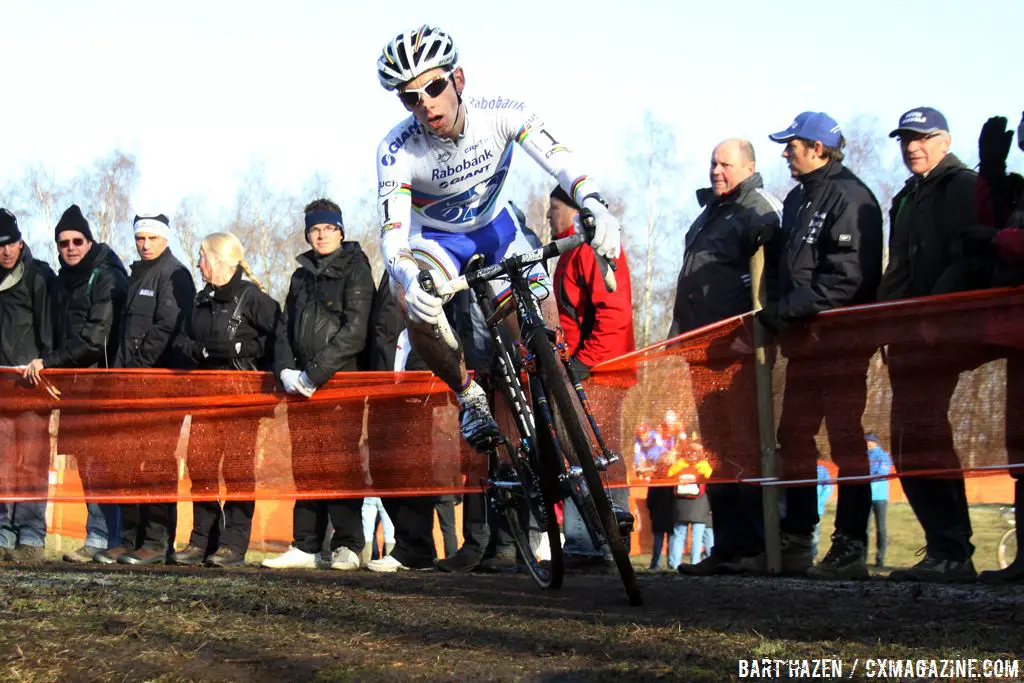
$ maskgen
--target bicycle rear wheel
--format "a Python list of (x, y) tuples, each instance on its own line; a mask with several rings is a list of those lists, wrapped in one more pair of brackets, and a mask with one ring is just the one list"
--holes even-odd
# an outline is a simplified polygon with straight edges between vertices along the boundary
[[(555, 350), (546, 335), (535, 335), (528, 346), (533, 354), (550, 403), (549, 407), (557, 423), (564, 427), (570, 442), (561, 444), (570, 465), (579, 467), (586, 486), (586, 493), (577, 504), (585, 520), (599, 525), (619, 572), (630, 604), (636, 606), (644, 603), (636, 582), (635, 574), (629, 555), (619, 531), (618, 522), (609, 500), (593, 457), (591, 441), (577, 410), (577, 398), (563, 364), (556, 356)], [(587, 519), (596, 515), (596, 520)]]
[(1000, 569), (1006, 569), (1014, 560), (1017, 556), (1018, 550), (1016, 534), (1016, 530), (1012, 528), (1005, 531), (1000, 539), (997, 549), (997, 554), (998, 564)]

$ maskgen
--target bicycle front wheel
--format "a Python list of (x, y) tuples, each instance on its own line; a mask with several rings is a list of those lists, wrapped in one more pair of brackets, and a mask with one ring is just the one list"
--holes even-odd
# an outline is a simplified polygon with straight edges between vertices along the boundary
[[(572, 449), (582, 473), (586, 486), (604, 532), (604, 536), (619, 572), (630, 604), (636, 606), (644, 604), (636, 582), (635, 573), (623, 540), (619, 532), (618, 523), (594, 460), (591, 441), (577, 409), (577, 396), (562, 362), (557, 358), (555, 350), (546, 335), (535, 335), (528, 346), (533, 354), (550, 403), (550, 408), (557, 423), (563, 426), (570, 442), (562, 446), (567, 449)], [(581, 510), (585, 517), (587, 512)]]

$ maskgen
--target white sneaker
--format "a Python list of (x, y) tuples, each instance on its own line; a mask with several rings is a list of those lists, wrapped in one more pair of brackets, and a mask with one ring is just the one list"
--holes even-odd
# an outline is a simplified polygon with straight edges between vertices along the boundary
[(292, 546), (286, 552), (270, 558), (265, 559), (261, 564), (262, 567), (276, 569), (313, 569), (317, 568), (317, 555), (313, 553), (308, 553), (300, 550)]
[(330, 569), (345, 571), (358, 570), (361, 566), (360, 560), (359, 556), (347, 547), (341, 547), (333, 552), (330, 565)]
[(377, 560), (373, 560), (368, 563), (367, 567), (370, 571), (392, 573), (409, 569), (390, 555), (386, 556)]

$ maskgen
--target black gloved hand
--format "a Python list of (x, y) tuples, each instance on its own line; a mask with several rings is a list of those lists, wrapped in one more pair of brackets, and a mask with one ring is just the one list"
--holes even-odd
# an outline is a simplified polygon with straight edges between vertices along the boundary
[(994, 243), (994, 239), (997, 232), (995, 228), (983, 225), (973, 225), (966, 228), (961, 234), (962, 248), (962, 252), (965, 257), (991, 257), (996, 255)]
[(774, 237), (778, 229), (777, 225), (770, 223), (763, 223), (751, 227), (748, 234), (748, 245), (750, 253), (756, 252), (758, 248), (769, 243)]
[(781, 335), (788, 326), (788, 322), (783, 319), (779, 314), (777, 308), (774, 304), (769, 304), (756, 314), (757, 320), (771, 333), (776, 336)]
[(1007, 118), (999, 116), (995, 116), (988, 119), (982, 128), (979, 138), (979, 155), (980, 163), (979, 174), (991, 183), (995, 179), (1000, 179), (1005, 175), (1006, 167), (1006, 161), (1013, 138), (1013, 130), (1007, 130)]
[(203, 355), (206, 357), (222, 360), (234, 358), (238, 356), (235, 343), (224, 339), (211, 338), (205, 341), (203, 348)]
[(581, 382), (590, 376), (590, 367), (585, 364), (575, 356), (571, 356), (568, 363), (575, 373), (577, 378)]

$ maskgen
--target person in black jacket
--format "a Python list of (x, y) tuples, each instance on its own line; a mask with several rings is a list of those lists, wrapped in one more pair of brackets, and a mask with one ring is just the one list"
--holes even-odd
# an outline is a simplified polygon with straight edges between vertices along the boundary
[[(55, 229), (60, 266), (55, 302), (55, 332), (53, 349), (29, 362), (23, 373), (33, 384), (40, 382), (40, 373), (45, 368), (109, 368), (114, 364), (119, 336), (118, 327), (127, 291), (127, 273), (121, 261), (109, 246), (94, 241), (88, 222), (77, 205), (72, 205), (62, 215)], [(61, 410), (58, 447), (61, 452), (75, 455), (86, 495), (96, 494), (117, 486), (120, 481), (116, 453), (95, 452), (89, 435), (95, 425), (93, 416)], [(80, 549), (63, 556), (69, 562), (90, 562), (101, 551), (119, 544), (119, 507), (115, 504), (87, 503), (88, 512), (85, 543)]]
[[(0, 465), (4, 471), (0, 478), (4, 491), (18, 495), (38, 495), (40, 500), (0, 504), (0, 559), (19, 562), (41, 561), (43, 557), (46, 535), (45, 509), (48, 490), (49, 440), (48, 427), (49, 411), (27, 411), (0, 417)], [(21, 366), (51, 351), (53, 330), (51, 302), (56, 276), (45, 262), (35, 260), (28, 246), (24, 244), (15, 216), (5, 209), (0, 209), (0, 366), (13, 367)]]
[[(898, 138), (905, 165), (912, 175), (893, 200), (890, 216), (889, 262), (879, 289), (879, 299), (885, 301), (951, 292), (971, 288), (958, 275), (963, 272), (958, 250), (966, 231), (976, 223), (974, 195), (977, 176), (949, 152), (951, 139), (946, 118), (934, 108), (920, 107), (902, 114), (898, 127), (889, 135)], [(924, 335), (909, 335), (888, 345), (886, 354), (892, 391), (891, 416), (892, 458), (900, 474), (936, 468), (956, 473), (961, 467), (947, 413), (961, 372), (975, 368), (989, 358), (979, 350), (954, 343), (933, 344)], [(915, 567), (891, 572), (891, 580), (949, 581), (974, 581), (977, 575), (971, 559), (974, 549), (970, 541), (972, 532), (963, 477), (947, 474), (941, 477), (908, 476), (900, 478), (905, 494), (926, 535), (926, 556)]]
[[(255, 279), (244, 257), (244, 248), (236, 236), (230, 233), (214, 233), (203, 239), (200, 250), (199, 267), (206, 286), (197, 294), (191, 318), (173, 344), (189, 368), (213, 370), (269, 370), (272, 366), (274, 336), (280, 315), (280, 308)], [(231, 498), (254, 493), (256, 444), (259, 419), (266, 410), (258, 408), (214, 409), (193, 412), (188, 447), (188, 459), (193, 496), (216, 496), (220, 494), (219, 477), (221, 471)], [(194, 522), (188, 546), (172, 556), (176, 564), (226, 567), (244, 564), (255, 506), (254, 500), (228, 500), (222, 507), (217, 500), (193, 501)], [(225, 421), (232, 429), (224, 429)]]
[[(119, 368), (176, 368), (172, 344), (186, 318), (190, 317), (195, 293), (195, 288), (191, 273), (168, 249), (169, 219), (163, 214), (153, 216), (136, 216), (134, 220), (134, 237), (140, 260), (133, 264), (120, 330), (120, 338), (115, 365)], [(129, 442), (122, 461), (129, 475), (125, 484), (139, 493), (168, 496), (177, 495), (177, 461), (175, 457), (184, 413), (163, 410), (138, 413), (140, 438)], [(164, 562), (173, 539), (176, 522), (176, 503), (121, 504), (121, 544), (98, 554), (95, 559), (102, 563), (151, 564)]]
[[(773, 282), (782, 204), (764, 189), (761, 177), (757, 172), (753, 146), (746, 140), (731, 139), (721, 142), (713, 151), (709, 172), (711, 186), (697, 191), (697, 200), (705, 208), (686, 233), (684, 259), (678, 278), (669, 338), (752, 310), (750, 259), (763, 244), (768, 252), (765, 275)], [(761, 487), (735, 483), (716, 483), (707, 485), (707, 498), (716, 521), (717, 542), (708, 558), (694, 565), (679, 564), (680, 573), (701, 575), (765, 570)], [(701, 437), (707, 449), (719, 454), (722, 464), (746, 462), (757, 456), (759, 449), (756, 421), (751, 418), (757, 411), (753, 364), (743, 362), (730, 385), (705, 395), (698, 408)], [(712, 385), (721, 379), (720, 368), (690, 364), (691, 380), (698, 386)], [(724, 478), (739, 477), (743, 472), (736, 470), (715, 473)]]
[[(305, 206), (305, 238), (313, 248), (297, 257), (300, 267), (293, 273), (282, 316), (277, 327), (275, 346), (275, 369), (286, 392), (309, 398), (337, 372), (365, 370), (365, 350), (375, 286), (369, 262), (358, 242), (345, 242), (344, 226), (340, 206), (327, 199), (318, 199)], [(323, 475), (344, 470), (352, 476), (337, 475), (343, 480), (362, 480), (358, 445), (362, 434), (364, 399), (306, 404), (290, 402), (288, 420), (292, 444), (292, 468), (296, 491), (316, 491), (328, 484)], [(262, 562), (265, 568), (315, 568), (317, 556), (324, 542), (328, 519), (333, 525), (331, 569), (357, 570), (365, 543), (362, 526), (362, 498), (296, 499), (293, 514), (293, 543), (287, 552)]]
[[(782, 230), (786, 239), (779, 267), (779, 295), (757, 317), (770, 332), (780, 334), (788, 324), (833, 308), (874, 302), (882, 265), (882, 215), (877, 200), (863, 182), (841, 164), (845, 142), (836, 120), (821, 112), (804, 112), (786, 129), (769, 137), (786, 146), (782, 156), (787, 160), (792, 176), (800, 182), (784, 200)], [(868, 365), (876, 349), (853, 333), (835, 334), (817, 344), (794, 343), (784, 336), (781, 350), (789, 357), (778, 435), (784, 478), (816, 482), (818, 452), (814, 438), (825, 420), (831, 453), (841, 476), (868, 476), (869, 463), (864, 446), (861, 419), (866, 402)], [(820, 578), (866, 578), (867, 529), (871, 508), (870, 483), (840, 483), (832, 546), (821, 563), (808, 574)], [(786, 512), (781, 524), (784, 573), (804, 573), (813, 565), (812, 536), (818, 520), (816, 484), (786, 488)], [(820, 375), (827, 354), (830, 376)]]

